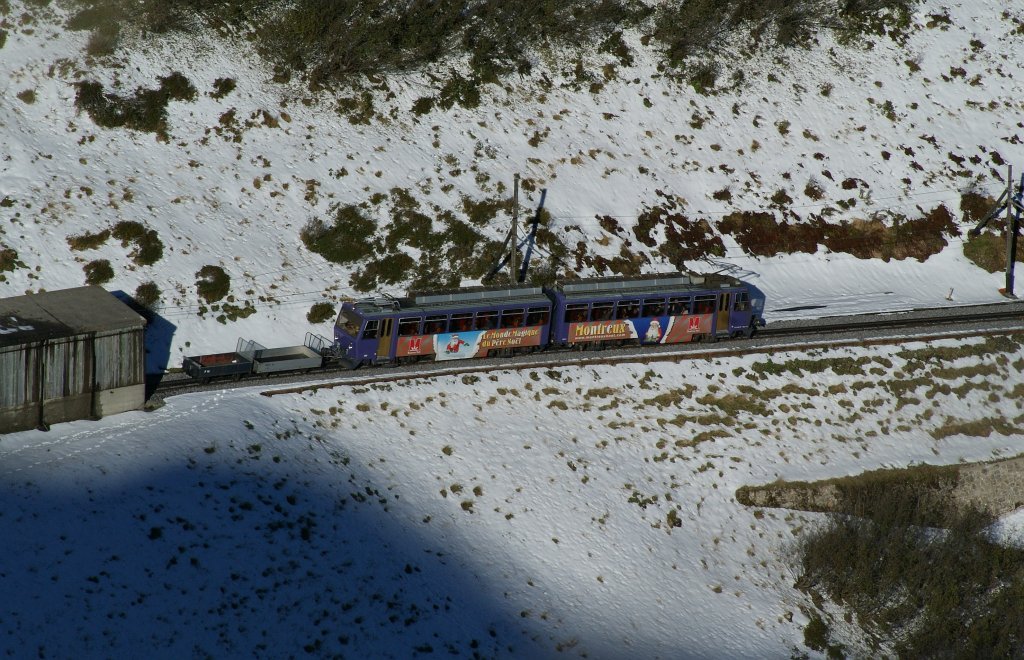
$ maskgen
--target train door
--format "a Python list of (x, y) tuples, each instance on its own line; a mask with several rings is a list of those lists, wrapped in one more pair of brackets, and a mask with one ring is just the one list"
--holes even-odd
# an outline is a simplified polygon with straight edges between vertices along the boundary
[(381, 318), (380, 325), (380, 330), (378, 338), (377, 360), (391, 359), (391, 343), (393, 328), (393, 318)]
[(718, 309), (716, 326), (715, 330), (716, 334), (726, 334), (730, 332), (729, 321), (730, 312), (732, 307), (733, 293), (722, 293), (719, 297)]

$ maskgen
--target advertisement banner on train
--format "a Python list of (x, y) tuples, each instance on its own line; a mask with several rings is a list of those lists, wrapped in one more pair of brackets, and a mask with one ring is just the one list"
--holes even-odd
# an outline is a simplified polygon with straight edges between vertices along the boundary
[(540, 346), (542, 326), (531, 327), (468, 331), (422, 336), (399, 337), (397, 351), (398, 357), (434, 355), (436, 360), (452, 360), (486, 356), (488, 351), (501, 349)]
[(411, 336), (400, 336), (397, 341), (396, 354), (398, 357), (421, 356), (428, 356), (434, 354), (435, 350), (432, 335), (415, 335)]
[(597, 341), (611, 341), (637, 339), (646, 344), (661, 343), (682, 343), (691, 341), (694, 334), (706, 334), (711, 332), (712, 314), (671, 316), (573, 323), (569, 325), (568, 342), (575, 343)]

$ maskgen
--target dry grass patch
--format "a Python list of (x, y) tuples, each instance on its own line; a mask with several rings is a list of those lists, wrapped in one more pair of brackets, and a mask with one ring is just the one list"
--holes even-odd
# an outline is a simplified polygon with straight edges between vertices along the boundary
[(969, 421), (957, 421), (948, 417), (943, 425), (930, 431), (930, 435), (937, 440), (958, 435), (963, 435), (971, 437), (989, 437), (993, 432), (1005, 436), (1021, 433), (1022, 429), (1016, 427), (1006, 420), (1001, 418), (986, 418)]
[(655, 405), (661, 408), (666, 408), (672, 406), (680, 406), (683, 401), (691, 399), (697, 388), (693, 385), (688, 383), (680, 388), (674, 388), (656, 396), (643, 400), (644, 405)]
[[(979, 267), (990, 273), (1005, 270), (1007, 253), (1005, 236), (995, 232), (1002, 231), (1005, 235), (1005, 229), (1000, 230), (996, 225), (976, 235), (970, 237), (963, 243), (963, 251), (966, 258)], [(1018, 240), (1015, 253), (1015, 261), (1019, 262), (1024, 261), (1024, 241)]]
[(719, 229), (724, 233), (733, 235), (739, 245), (749, 254), (757, 256), (773, 256), (777, 254), (806, 253), (814, 253), (824, 238), (825, 227), (822, 222), (812, 223), (790, 223), (786, 221), (777, 221), (774, 213), (745, 211), (727, 214), (719, 224)]
[(879, 258), (886, 261), (913, 258), (923, 261), (942, 250), (947, 245), (946, 236), (959, 236), (960, 232), (946, 206), (940, 205), (921, 218), (909, 219), (902, 216), (882, 216), (830, 224), (823, 217), (813, 216), (802, 222), (789, 223), (784, 212), (781, 216), (767, 212), (737, 212), (725, 216), (719, 226), (721, 231), (732, 235), (746, 253), (756, 256), (770, 256), (789, 253), (814, 253), (821, 244), (834, 252), (848, 253), (862, 259)]
[[(672, 263), (703, 258), (709, 256), (721, 256), (725, 254), (724, 245), (709, 223), (702, 219), (691, 219), (681, 212), (686, 200), (661, 193), (663, 201), (661, 205), (646, 209), (640, 214), (633, 229), (634, 236), (641, 243), (650, 248), (656, 248), (659, 253)], [(663, 239), (659, 239), (657, 233), (663, 233)]]

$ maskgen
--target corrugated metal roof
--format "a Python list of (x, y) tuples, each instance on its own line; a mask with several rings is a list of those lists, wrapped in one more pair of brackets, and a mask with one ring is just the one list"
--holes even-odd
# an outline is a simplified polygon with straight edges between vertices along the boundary
[(435, 291), (413, 292), (407, 297), (403, 298), (384, 297), (360, 300), (355, 303), (356, 310), (362, 314), (399, 313), (439, 313), (448, 310), (492, 307), (510, 304), (529, 305), (541, 305), (550, 304), (550, 300), (540, 287), (518, 286), (516, 287), (480, 287)]
[(555, 285), (567, 299), (576, 299), (609, 296), (641, 295), (648, 292), (653, 295), (666, 294), (674, 291), (683, 292), (700, 291), (740, 286), (742, 282), (730, 276), (719, 274), (708, 274), (702, 275), (678, 273), (595, 278), (562, 281)]
[(94, 332), (109, 332), (124, 329), (136, 329), (144, 327), (146, 320), (100, 286), (85, 286), (76, 288), (0, 299), (0, 348), (60, 337), (64, 337)]

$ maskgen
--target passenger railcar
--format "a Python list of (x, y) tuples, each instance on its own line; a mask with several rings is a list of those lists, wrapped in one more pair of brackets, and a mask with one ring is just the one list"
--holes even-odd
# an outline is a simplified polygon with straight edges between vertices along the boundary
[(581, 348), (607, 345), (680, 343), (744, 335), (750, 337), (760, 321), (753, 312), (749, 288), (738, 279), (721, 275), (676, 274), (563, 281), (550, 289), (534, 287), (486, 287), (411, 294), (404, 298), (380, 297), (344, 303), (335, 326), (335, 347), (340, 357), (352, 366), (413, 361), (421, 359), (450, 360), (513, 354), (554, 346)]
[(748, 287), (735, 278), (722, 275), (700, 275), (672, 274), (628, 278), (618, 277), (569, 281), (557, 284), (550, 292), (556, 306), (552, 325), (552, 343), (582, 348), (588, 345), (627, 344), (669, 344), (754, 334), (755, 324)]
[(420, 359), (449, 360), (505, 355), (539, 349), (548, 345), (552, 300), (540, 287), (478, 287), (448, 291), (414, 293), (405, 298), (380, 297), (344, 303), (335, 327), (335, 341), (340, 355), (354, 365), (415, 361)]
[(184, 358), (184, 373), (196, 379), (241, 378), (253, 373), (308, 370), (340, 363), (354, 369), (362, 365), (406, 363), (426, 359), (440, 361), (514, 355), (553, 347), (584, 348), (631, 344), (636, 345), (672, 344), (752, 335), (763, 322), (754, 310), (750, 287), (734, 277), (719, 274), (703, 275), (674, 273), (662, 275), (584, 279), (561, 282), (552, 287), (480, 287), (410, 294), (402, 298), (383, 296), (344, 303), (335, 324), (334, 342), (309, 332), (303, 345), (271, 350), (250, 341), (240, 340), (235, 352)]

